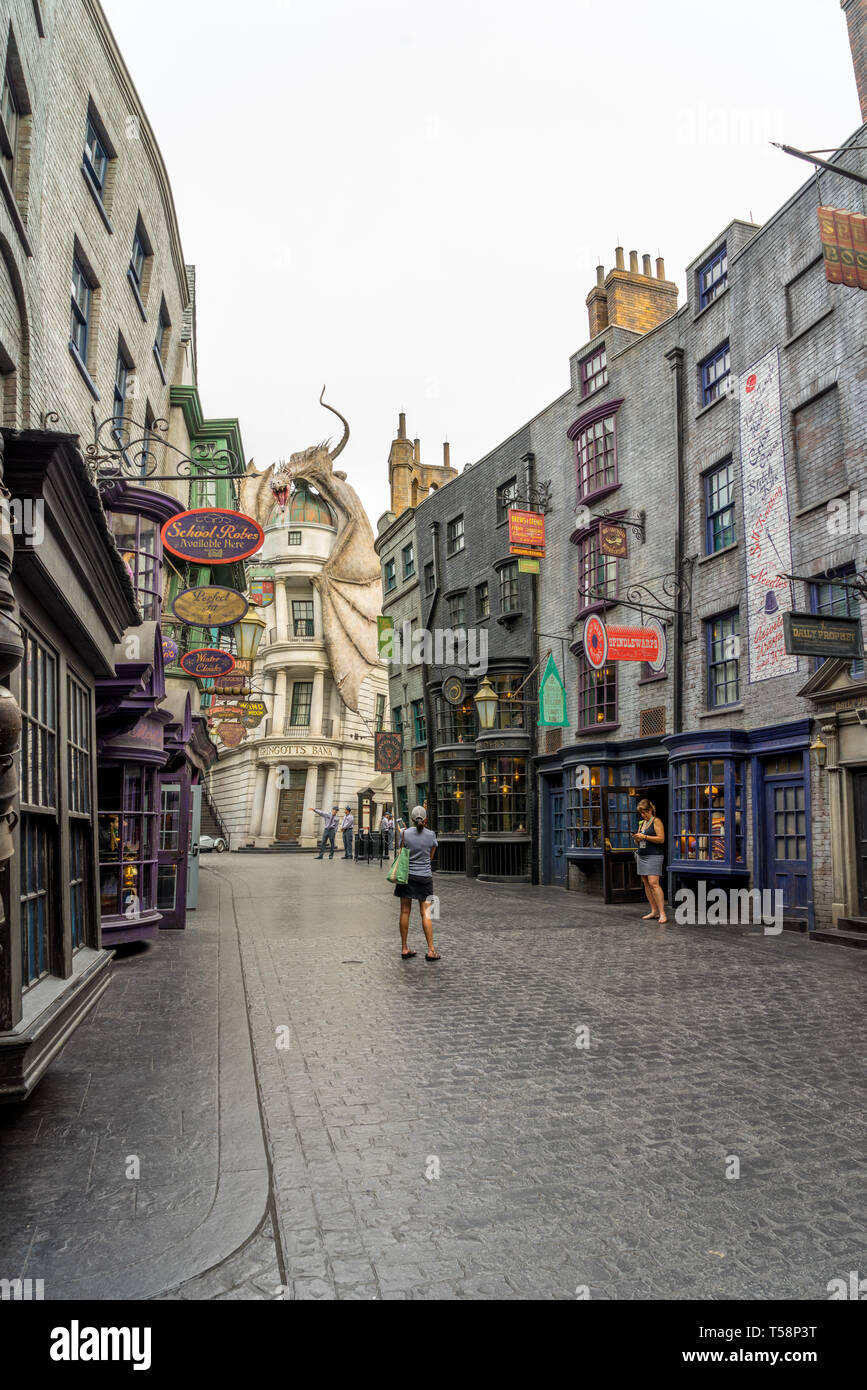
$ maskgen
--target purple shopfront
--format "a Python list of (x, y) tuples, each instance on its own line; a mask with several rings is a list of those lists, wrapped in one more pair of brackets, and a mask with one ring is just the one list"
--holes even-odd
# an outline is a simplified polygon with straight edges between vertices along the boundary
[(208, 736), (206, 722), (202, 717), (192, 717), (190, 693), (182, 689), (169, 689), (162, 708), (171, 712), (172, 720), (165, 732), (166, 763), (160, 775), (156, 904), (162, 916), (161, 928), (184, 928), (186, 921), (186, 912), (196, 906), (199, 826), (200, 787), (208, 768), (216, 758), (217, 750)]

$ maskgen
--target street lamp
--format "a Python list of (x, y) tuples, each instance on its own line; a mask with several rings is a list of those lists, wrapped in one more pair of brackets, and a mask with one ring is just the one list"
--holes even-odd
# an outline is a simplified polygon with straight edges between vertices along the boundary
[(822, 741), (821, 737), (818, 733), (816, 738), (810, 746), (810, 751), (815, 755), (817, 766), (821, 769), (825, 767), (826, 762), (827, 748), (826, 744)]
[(486, 676), (473, 698), (479, 717), (481, 730), (489, 730), (495, 727), (498, 702), (497, 694), (491, 685), (489, 680)]
[(265, 618), (258, 614), (249, 612), (244, 618), (233, 624), (232, 629), (238, 658), (245, 660), (255, 659), (263, 633), (267, 624)]

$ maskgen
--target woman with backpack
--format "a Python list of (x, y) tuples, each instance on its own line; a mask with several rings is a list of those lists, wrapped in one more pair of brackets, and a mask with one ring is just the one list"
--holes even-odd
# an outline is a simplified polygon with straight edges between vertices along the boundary
[(436, 833), (426, 827), (426, 812), (423, 807), (416, 806), (411, 813), (412, 825), (400, 832), (399, 847), (409, 851), (409, 876), (406, 883), (395, 883), (394, 895), (401, 899), (400, 928), (403, 961), (415, 956), (416, 952), (408, 948), (407, 940), (412, 900), (418, 901), (427, 945), (425, 960), (429, 962), (440, 960), (440, 956), (434, 945), (430, 906), (433, 896), (432, 861), (438, 845)]

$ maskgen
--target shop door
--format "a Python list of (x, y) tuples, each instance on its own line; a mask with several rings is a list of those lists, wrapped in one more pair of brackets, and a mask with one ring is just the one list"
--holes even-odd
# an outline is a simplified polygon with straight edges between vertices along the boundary
[(549, 793), (548, 846), (546, 881), (556, 886), (565, 886), (567, 873), (565, 807), (565, 795), (561, 783), (551, 783)]
[[(804, 778), (796, 777), (765, 782), (765, 860), (767, 868), (765, 887), (783, 892), (784, 916), (791, 918), (806, 918), (808, 914), (809, 880)], [(867, 843), (862, 843), (859, 859), (859, 893), (862, 868), (867, 854)], [(861, 823), (867, 830), (867, 820)]]
[(186, 905), (188, 911), (197, 909), (198, 903), (199, 869), (199, 847), (201, 816), (202, 790), (201, 784), (190, 788), (190, 814), (189, 847), (187, 863), (187, 894)]
[(157, 909), (162, 915), (161, 928), (183, 928), (185, 924), (186, 900), (186, 879), (189, 827), (188, 790), (187, 775), (180, 773), (160, 780), (160, 808), (157, 877)]
[(634, 799), (625, 788), (603, 791), (603, 822), (604, 844), (603, 869), (604, 901), (611, 903), (639, 901), (645, 897), (636, 867), (635, 852), (636, 844), (631, 835), (637, 828)]
[(855, 845), (858, 899), (856, 915), (867, 917), (867, 773), (861, 772), (853, 774), (853, 788)]
[(304, 788), (297, 788), (282, 789), (280, 796), (276, 832), (276, 841), (286, 843), (300, 839), (302, 817), (304, 808)]

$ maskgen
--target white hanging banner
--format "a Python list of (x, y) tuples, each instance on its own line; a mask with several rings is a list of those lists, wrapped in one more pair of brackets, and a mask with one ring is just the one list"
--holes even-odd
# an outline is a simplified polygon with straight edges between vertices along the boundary
[(785, 457), (778, 349), (773, 350), (742, 375), (738, 383), (741, 469), (746, 561), (747, 635), (750, 683), (798, 672), (798, 658), (785, 653), (783, 613), (791, 608), (789, 581), (781, 576), (792, 571), (790, 522)]

